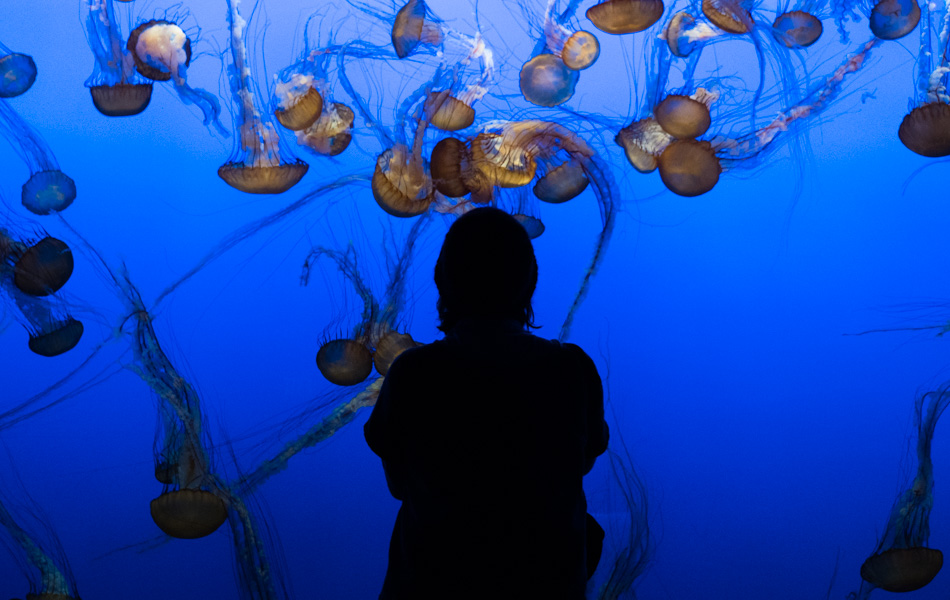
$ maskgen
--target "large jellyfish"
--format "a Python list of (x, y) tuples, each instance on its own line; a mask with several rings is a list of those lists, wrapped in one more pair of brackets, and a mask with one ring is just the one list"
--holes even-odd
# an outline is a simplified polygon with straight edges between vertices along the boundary
[(287, 151), (281, 145), (280, 137), (269, 115), (262, 114), (257, 107), (263, 102), (254, 96), (256, 88), (251, 81), (251, 73), (245, 41), (246, 22), (238, 12), (239, 0), (228, 0), (229, 45), (231, 61), (228, 67), (229, 82), (234, 102), (235, 138), (235, 147), (229, 160), (218, 169), (218, 175), (229, 185), (244, 192), (259, 194), (278, 194), (286, 191), (298, 183), (308, 170), (308, 164), (296, 158), (285, 158)]
[[(920, 47), (917, 60), (916, 96), (910, 103), (910, 109), (898, 128), (899, 139), (911, 151), (926, 157), (940, 157), (950, 155), (950, 96), (947, 92), (947, 75), (950, 71), (950, 62), (947, 51), (950, 38), (950, 13), (946, 4), (941, 5), (926, 3), (924, 9), (926, 13), (920, 24)], [(932, 25), (935, 20), (939, 24), (935, 36), (932, 30)], [(934, 65), (935, 53), (939, 58)]]
[(61, 171), (58, 163), (50, 148), (39, 134), (19, 116), (7, 100), (0, 98), (0, 131), (27, 166), (30, 172), (30, 177), (23, 185), (21, 191), (21, 201), (24, 207), (34, 214), (45, 215), (62, 211), (72, 203), (76, 196), (76, 189), (74, 181)]
[(207, 91), (189, 86), (186, 78), (192, 55), (192, 41), (179, 23), (188, 17), (181, 15), (160, 19), (152, 19), (139, 24), (130, 34), (127, 44), (127, 50), (134, 61), (135, 70), (144, 77), (153, 81), (171, 81), (181, 100), (186, 104), (195, 104), (202, 112), (204, 125), (213, 127), (221, 134), (227, 137), (228, 133), (219, 121), (220, 106), (217, 96)]
[(129, 116), (141, 113), (149, 104), (152, 92), (152, 84), (137, 74), (131, 54), (127, 51), (113, 0), (81, 0), (87, 39), (95, 59), (94, 71), (84, 84), (90, 89), (93, 102), (98, 111), (107, 116)]
[[(9, 548), (16, 556), (30, 582), (30, 591), (25, 597), (30, 600), (79, 600), (75, 579), (60, 542), (51, 528), (41, 520), (38, 513), (33, 515), (33, 520), (37, 521), (37, 527), (25, 527), (23, 516), (15, 516), (8, 509), (5, 502), (0, 501), (0, 526), (13, 542)], [(47, 532), (45, 541), (40, 539), (41, 530)], [(19, 559), (21, 552), (25, 562)]]
[(642, 31), (647, 29), (659, 20), (665, 10), (662, 0), (604, 0), (588, 9), (586, 15), (597, 28), (606, 33), (618, 35)]
[(31, 56), (13, 51), (0, 43), (0, 98), (10, 98), (18, 96), (29, 90), (35, 80), (37, 73), (36, 65)]
[(915, 421), (917, 432), (916, 454), (917, 460), (917, 471), (912, 483), (897, 499), (893, 506), (884, 532), (874, 552), (863, 564), (860, 571), (863, 582), (858, 591), (849, 597), (862, 600), (866, 599), (874, 588), (879, 588), (892, 592), (908, 592), (924, 587), (936, 576), (943, 564), (943, 556), (940, 550), (927, 547), (930, 532), (929, 519), (933, 504), (933, 465), (931, 457), (931, 447), (937, 421), (950, 403), (950, 387), (946, 383), (938, 389), (918, 396), (915, 401)]

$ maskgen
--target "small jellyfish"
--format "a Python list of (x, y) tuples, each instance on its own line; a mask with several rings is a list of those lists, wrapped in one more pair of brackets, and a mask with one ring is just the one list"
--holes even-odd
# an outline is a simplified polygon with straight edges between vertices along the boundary
[(711, 123), (709, 107), (717, 98), (717, 94), (708, 92), (700, 87), (693, 95), (672, 94), (665, 97), (653, 110), (655, 121), (668, 133), (678, 139), (696, 138), (705, 134)]
[(775, 39), (789, 48), (804, 48), (812, 45), (819, 39), (823, 31), (823, 27), (820, 20), (814, 15), (808, 12), (800, 10), (795, 10), (781, 13), (772, 24), (772, 32)]
[(187, 84), (187, 69), (192, 59), (192, 47), (191, 40), (179, 24), (173, 21), (162, 19), (153, 19), (140, 24), (131, 32), (126, 46), (134, 61), (135, 69), (144, 77), (153, 81), (171, 81), (181, 100), (186, 104), (194, 104), (202, 111), (204, 125), (213, 125), (221, 135), (227, 136), (228, 134), (219, 121), (220, 104), (216, 95), (201, 89), (193, 88)]
[(352, 139), (352, 129), (355, 118), (354, 110), (342, 103), (332, 102), (324, 106), (320, 116), (313, 124), (306, 128), (296, 132), (297, 140), (299, 144), (320, 155), (329, 156), (335, 156), (343, 152), (349, 145)]
[(903, 119), (898, 130), (899, 139), (907, 148), (916, 153), (928, 157), (941, 157), (950, 155), (950, 105), (940, 100), (914, 107)]
[(684, 58), (688, 56), (705, 41), (716, 37), (721, 34), (704, 21), (697, 21), (695, 17), (685, 11), (676, 12), (665, 27), (662, 37), (666, 42), (671, 53), (678, 57)]
[(351, 386), (360, 383), (366, 379), (373, 370), (373, 354), (363, 341), (355, 339), (334, 339), (326, 342), (321, 345), (316, 356), (316, 363), (322, 375), (330, 382), (342, 386)]
[(661, 179), (668, 189), (679, 195), (689, 197), (703, 194), (711, 190), (718, 182), (722, 170), (719, 160), (709, 142), (684, 139), (671, 142), (660, 155), (657, 161)]
[(755, 25), (752, 15), (747, 6), (750, 2), (743, 0), (702, 0), (702, 13), (714, 24), (725, 32), (736, 34), (743, 34), (750, 33)]
[(664, 130), (654, 118), (648, 117), (634, 122), (619, 131), (615, 138), (615, 142), (623, 148), (628, 161), (639, 173), (650, 173), (658, 167), (658, 158), (666, 148), (675, 138)]
[(279, 74), (274, 93), (275, 116), (280, 124), (291, 131), (300, 131), (308, 128), (316, 122), (323, 112), (323, 98), (312, 75), (296, 72), (291, 65), (291, 71)]
[(76, 189), (74, 181), (61, 171), (55, 157), (43, 138), (18, 115), (6, 100), (0, 99), (0, 130), (30, 170), (31, 175), (21, 190), (21, 202), (25, 208), (37, 215), (46, 215), (59, 212), (71, 205), (76, 196)]
[(430, 92), (425, 100), (424, 109), (427, 119), (431, 125), (444, 131), (456, 131), (467, 128), (473, 124), (475, 117), (475, 111), (469, 104), (451, 95), (447, 89), (439, 92)]
[(522, 94), (526, 100), (539, 106), (548, 107), (558, 106), (566, 102), (573, 96), (578, 77), (577, 71), (569, 68), (559, 56), (548, 53), (542, 53), (527, 61), (521, 68), (519, 83)]
[(920, 8), (916, 0), (881, 0), (873, 6), (869, 16), (869, 25), (872, 32), (877, 38), (885, 40), (893, 40), (901, 38), (911, 32), (918, 24), (921, 14)]
[(393, 47), (398, 58), (405, 58), (414, 52), (420, 45), (439, 46), (443, 39), (442, 31), (439, 23), (429, 11), (424, 0), (409, 0), (396, 14), (393, 24), (391, 37)]
[[(936, 575), (944, 564), (941, 550), (927, 547), (930, 530), (929, 519), (933, 504), (933, 465), (931, 455), (932, 442), (937, 421), (950, 403), (950, 390), (945, 384), (940, 389), (920, 395), (915, 400), (915, 422), (917, 430), (916, 456), (918, 464), (916, 474), (911, 486), (902, 493), (892, 507), (885, 531), (874, 553), (863, 564), (860, 571), (862, 579), (873, 588), (877, 587), (891, 592), (908, 592), (925, 587)], [(866, 598), (870, 591), (863, 583), (857, 597)]]
[(59, 290), (68, 280), (73, 272), (74, 262), (72, 253), (68, 245), (63, 241), (48, 235), (25, 249), (14, 258), (13, 270), (14, 274), (14, 283), (19, 290), (32, 296), (46, 296)]
[(597, 28), (606, 33), (618, 35), (642, 31), (650, 27), (659, 20), (663, 13), (664, 7), (662, 0), (606, 0), (587, 9), (586, 16)]
[(383, 210), (393, 216), (400, 217), (413, 217), (425, 213), (432, 202), (433, 188), (426, 164), (421, 155), (402, 144), (397, 143), (378, 157), (374, 174), (371, 183), (371, 187), (374, 198)]
[(228, 0), (228, 17), (230, 32), (230, 53), (232, 60), (228, 68), (230, 86), (235, 105), (236, 146), (229, 160), (218, 169), (218, 175), (229, 185), (244, 192), (258, 194), (274, 194), (283, 193), (298, 183), (308, 170), (308, 164), (298, 159), (285, 159), (278, 132), (270, 120), (260, 113), (255, 104), (261, 101), (255, 98), (256, 87), (252, 84), (244, 38), (247, 24), (237, 11), (238, 0)]
[(0, 43), (0, 98), (10, 98), (18, 96), (26, 92), (34, 83), (37, 73), (36, 66), (31, 56), (12, 51)]
[(389, 368), (395, 359), (406, 350), (419, 346), (420, 344), (414, 341), (411, 335), (407, 333), (400, 333), (396, 331), (390, 331), (379, 337), (373, 357), (374, 365), (379, 374), (385, 376), (388, 372)]
[(564, 203), (580, 195), (589, 185), (590, 181), (582, 166), (574, 160), (567, 160), (546, 171), (536, 182), (532, 191), (539, 200), (554, 204)]
[(94, 71), (84, 84), (89, 88), (94, 105), (102, 115), (114, 117), (135, 115), (143, 112), (150, 102), (153, 84), (136, 74), (133, 56), (127, 50), (123, 35), (117, 23), (116, 12), (113, 0), (82, 0), (87, 40), (95, 59)]
[(600, 45), (596, 36), (587, 31), (579, 30), (575, 31), (567, 27), (562, 23), (567, 21), (572, 9), (558, 15), (555, 10), (555, 0), (548, 0), (544, 18), (544, 49), (560, 58), (567, 68), (574, 70), (585, 70), (594, 64), (600, 55)]
[(448, 137), (440, 140), (434, 147), (430, 156), (430, 175), (436, 189), (442, 194), (451, 198), (462, 198), (472, 191), (465, 182), (472, 178), (471, 154), (466, 143), (456, 138)]
[(164, 492), (150, 502), (150, 513), (155, 524), (167, 535), (180, 539), (195, 539), (208, 536), (216, 531), (227, 519), (227, 509), (223, 500), (210, 491), (198, 489), (182, 489)]

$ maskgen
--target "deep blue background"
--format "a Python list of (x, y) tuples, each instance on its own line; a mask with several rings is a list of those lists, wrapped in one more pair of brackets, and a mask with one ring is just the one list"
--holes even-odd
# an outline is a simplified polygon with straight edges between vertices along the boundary
[[(949, 378), (945, 341), (927, 332), (844, 336), (871, 328), (938, 324), (950, 318), (946, 226), (950, 214), (945, 183), (949, 165), (914, 155), (899, 144), (896, 131), (913, 91), (917, 35), (879, 47), (836, 104), (808, 124), (807, 162), (777, 152), (755, 168), (725, 173), (714, 191), (690, 200), (665, 192), (658, 176), (634, 173), (607, 131), (585, 133), (611, 164), (624, 198), (608, 256), (577, 316), (571, 340), (587, 349), (609, 380), (611, 427), (623, 434), (648, 488), (657, 555), (637, 588), (642, 599), (713, 598), (795, 600), (823, 597), (838, 560), (837, 599), (858, 586), (858, 566), (874, 548), (894, 498), (911, 473), (913, 396)], [(346, 172), (370, 173), (380, 144), (364, 132), (338, 161), (298, 152), (312, 166), (301, 183), (282, 196), (253, 197), (230, 189), (214, 173), (228, 157), (232, 141), (212, 135), (167, 86), (157, 85), (151, 105), (141, 116), (111, 120), (97, 113), (83, 84), (93, 66), (76, 3), (2, 1), (0, 43), (33, 56), (40, 72), (33, 89), (9, 104), (48, 140), (63, 170), (75, 179), (80, 196), (64, 216), (114, 268), (124, 262), (148, 302), (228, 233), (295, 200), (310, 188)], [(313, 364), (320, 337), (341, 309), (342, 278), (326, 264), (305, 288), (297, 280), (309, 246), (356, 244), (371, 282), (382, 285), (381, 230), (408, 226), (383, 215), (364, 186), (311, 208), (240, 245), (178, 289), (157, 312), (155, 327), (169, 356), (201, 393), (222, 472), (234, 473), (227, 440), (246, 470), (293, 434), (266, 427), (321, 403), (331, 390)], [(25, 503), (14, 473), (60, 537), (84, 599), (237, 597), (229, 536), (224, 530), (200, 541), (172, 541), (146, 552), (118, 549), (156, 538), (147, 503), (162, 489), (151, 474), (156, 405), (149, 389), (131, 370), (125, 337), (107, 347), (77, 384), (104, 369), (118, 372), (94, 388), (0, 434), (10, 460), (0, 460), (3, 492), (12, 510)], [(262, 516), (281, 543), (280, 567), (297, 598), (374, 598), (381, 583), (396, 504), (388, 495), (380, 465), (361, 439), (365, 413), (329, 442), (298, 456), (258, 493)], [(90, 256), (53, 217), (38, 223), (75, 247), (76, 273), (64, 290), (87, 327), (81, 344), (65, 356), (48, 360), (28, 353), (25, 332), (8, 318), (0, 339), (0, 404), (12, 406), (67, 374), (111, 333), (124, 309)], [(535, 308), (543, 336), (554, 338), (589, 258), (600, 217), (589, 191), (566, 205), (541, 207), (547, 232), (535, 242), (541, 270)], [(659, 28), (624, 40), (601, 34), (602, 60), (583, 75), (570, 107), (624, 122), (640, 102), (623, 82), (646, 72), (640, 41)], [(500, 68), (493, 90), (523, 114), (528, 107), (517, 95), (517, 69), (533, 46), (522, 13), (497, 1), (478, 4), (483, 31)], [(257, 81), (263, 86), (300, 51), (301, 20), (318, 4), (271, 2), (252, 24)], [(193, 32), (201, 31), (188, 81), (229, 101), (216, 52), (226, 48), (225, 1), (195, 0), (189, 7)], [(431, 270), (448, 219), (434, 221), (412, 272), (411, 333), (422, 342), (437, 338)], [(840, 46), (827, 19), (825, 39), (802, 55), (795, 73), (820, 82), (865, 36), (866, 20), (854, 25), (851, 45)], [(936, 486), (930, 545), (946, 550), (950, 532), (945, 489), (950, 456), (943, 425), (938, 425), (933, 451)], [(0, 189), (15, 222), (28, 216), (17, 201), (28, 171), (8, 144), (0, 144)], [(706, 70), (735, 69), (756, 86), (750, 43), (718, 43)], [(600, 464), (586, 481), (592, 510), (607, 519), (624, 517), (615, 499), (607, 498), (607, 470)], [(23, 597), (29, 586), (13, 559), (0, 556), (0, 597)], [(368, 70), (377, 102), (391, 105), (405, 88), (384, 69)], [(433, 0), (432, 8), (460, 31), (472, 32), (471, 6)], [(137, 1), (132, 8), (136, 22), (164, 14), (165, 3)], [(945, 572), (912, 598), (945, 598), (950, 588)], [(361, 15), (345, 25), (387, 36)], [(540, 16), (544, 3), (521, 0), (527, 11)]]

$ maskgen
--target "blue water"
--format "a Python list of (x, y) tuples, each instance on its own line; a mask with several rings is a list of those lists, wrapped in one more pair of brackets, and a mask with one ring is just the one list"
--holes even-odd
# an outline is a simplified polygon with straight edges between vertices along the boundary
[[(860, 565), (876, 548), (892, 504), (915, 473), (913, 399), (950, 378), (941, 329), (850, 335), (872, 329), (941, 325), (950, 319), (945, 180), (950, 164), (908, 152), (895, 135), (914, 90), (918, 33), (878, 46), (829, 106), (781, 139), (798, 140), (725, 172), (712, 192), (689, 199), (667, 192), (657, 174), (638, 174), (612, 138), (639, 111), (651, 57), (642, 50), (673, 12), (647, 32), (621, 37), (599, 34), (602, 58), (582, 76), (566, 113), (532, 107), (518, 93), (518, 71), (534, 45), (546, 2), (478, 2), (478, 26), (495, 55), (497, 71), (475, 121), (535, 118), (563, 121), (606, 160), (621, 193), (613, 237), (568, 338), (592, 354), (606, 382), (614, 451), (622, 437), (646, 490), (653, 555), (634, 588), (639, 599), (820, 599), (839, 598), (858, 588)], [(0, 189), (4, 222), (22, 232), (45, 231), (68, 242), (76, 255), (75, 273), (59, 294), (86, 327), (79, 345), (59, 358), (32, 355), (10, 301), (0, 311), (0, 411), (17, 406), (87, 364), (34, 407), (60, 402), (17, 423), (3, 422), (0, 499), (41, 544), (58, 537), (82, 599), (258, 598), (240, 590), (228, 526), (201, 540), (166, 539), (149, 517), (149, 502), (163, 491), (152, 472), (158, 401), (135, 369), (130, 337), (118, 330), (128, 311), (101, 261), (116, 273), (124, 267), (150, 310), (157, 336), (170, 360), (200, 394), (215, 470), (226, 482), (252, 470), (360, 390), (338, 390), (323, 378), (313, 362), (319, 343), (355, 324), (360, 303), (331, 262), (318, 262), (306, 287), (300, 285), (301, 266), (312, 247), (354, 248), (367, 283), (379, 291), (387, 284), (387, 257), (413, 224), (382, 213), (365, 183), (324, 196), (230, 248), (152, 307), (155, 299), (232, 233), (293, 203), (320, 185), (347, 174), (370, 175), (383, 145), (359, 116), (352, 145), (334, 160), (308, 153), (285, 136), (283, 146), (311, 165), (302, 182), (282, 195), (252, 196), (230, 188), (215, 174), (233, 150), (232, 101), (224, 71), (228, 41), (225, 0), (196, 0), (187, 6), (139, 0), (122, 9), (134, 21), (183, 17), (194, 48), (187, 81), (218, 96), (229, 139), (204, 126), (195, 106), (184, 106), (168, 84), (156, 84), (150, 106), (138, 117), (108, 118), (96, 112), (84, 83), (94, 65), (77, 4), (3, 2), (0, 43), (34, 58), (39, 75), (29, 92), (5, 102), (47, 141), (62, 170), (74, 178), (79, 196), (61, 216), (34, 217), (19, 205), (20, 187), (31, 173), (10, 144), (0, 144)], [(380, 463), (361, 438), (366, 408), (330, 439), (295, 456), (248, 500), (268, 541), (268, 558), (291, 598), (374, 598), (382, 584), (389, 538), (398, 503), (388, 495)], [(539, 207), (547, 231), (534, 242), (541, 271), (534, 307), (542, 336), (556, 338), (592, 255), (602, 221), (591, 190), (565, 204)], [(245, 1), (253, 79), (261, 90), (302, 51), (303, 20), (320, 4)], [(748, 100), (759, 83), (754, 50), (747, 38), (710, 45), (696, 71), (726, 90), (707, 138), (749, 130), (752, 117)], [(842, 45), (826, 8), (823, 39), (794, 56), (791, 75), (769, 73), (756, 126), (769, 122), (782, 107), (781, 84), (790, 78), (814, 90), (868, 37), (866, 19), (848, 25), (852, 41)], [(438, 58), (425, 53), (407, 65), (372, 59), (351, 61), (347, 71), (375, 119), (392, 128), (394, 107), (432, 74)], [(450, 218), (435, 215), (415, 251), (401, 325), (422, 342), (438, 338), (432, 268)], [(605, 457), (585, 480), (591, 510), (609, 532), (603, 570), (630, 520)], [(938, 423), (932, 453), (936, 480), (929, 546), (947, 549), (950, 509), (942, 482), (950, 480), (950, 437)], [(357, 36), (386, 43), (389, 27), (342, 4), (328, 10), (339, 42)], [(0, 529), (12, 552), (0, 555), (0, 597), (24, 597), (36, 575)], [(477, 27), (469, 3), (432, 0), (429, 7), (452, 27), (471, 36)], [(908, 598), (943, 599), (950, 591), (946, 572)], [(583, 14), (584, 2), (573, 26), (595, 31)], [(728, 90), (742, 90), (745, 101), (731, 102)]]

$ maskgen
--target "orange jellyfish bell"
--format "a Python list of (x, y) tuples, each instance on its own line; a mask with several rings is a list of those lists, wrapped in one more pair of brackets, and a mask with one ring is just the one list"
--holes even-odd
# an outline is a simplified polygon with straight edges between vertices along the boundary
[(430, 92), (425, 100), (424, 107), (426, 118), (430, 124), (439, 129), (446, 131), (455, 131), (469, 127), (474, 122), (475, 112), (471, 106), (451, 95), (447, 89), (439, 92)]
[(555, 107), (567, 101), (573, 96), (578, 74), (568, 67), (560, 57), (549, 53), (544, 53), (536, 56), (525, 63), (520, 71), (520, 90), (527, 101), (542, 107)]
[(606, 0), (589, 8), (586, 12), (586, 16), (597, 28), (606, 33), (618, 35), (642, 31), (650, 27), (659, 20), (663, 13), (664, 7), (662, 0)]
[(396, 358), (406, 350), (421, 345), (413, 340), (411, 336), (407, 333), (399, 333), (394, 331), (390, 331), (382, 336), (376, 346), (376, 350), (374, 356), (374, 362), (377, 372), (381, 375), (386, 375), (390, 367)]
[[(534, 178), (537, 167), (537, 161), (526, 150), (515, 143), (505, 141), (505, 137), (499, 134), (484, 132), (479, 134), (472, 140), (471, 147), (472, 164), (482, 177), (489, 185), (507, 188), (514, 188), (526, 185)], [(470, 188), (474, 187), (469, 183)]]
[(46, 296), (59, 290), (68, 280), (73, 272), (74, 262), (72, 252), (66, 243), (58, 239), (47, 236), (25, 250), (14, 264), (14, 283), (20, 291), (33, 296)]
[(52, 357), (60, 355), (74, 348), (81, 339), (84, 329), (81, 322), (71, 317), (64, 321), (53, 324), (48, 330), (35, 335), (30, 335), (28, 346), (31, 351), (38, 355), (46, 357)]
[(152, 83), (137, 84), (96, 85), (89, 88), (94, 105), (101, 114), (112, 117), (129, 116), (136, 115), (144, 111), (150, 102), (152, 91)]
[(653, 117), (635, 121), (619, 131), (615, 138), (615, 142), (623, 148), (628, 161), (639, 173), (649, 173), (655, 170), (658, 164), (657, 159), (674, 138), (661, 127)]
[(452, 198), (459, 198), (467, 195), (470, 191), (464, 180), (471, 178), (471, 162), (470, 153), (465, 143), (456, 138), (448, 137), (439, 141), (434, 147), (430, 157), (430, 173), (434, 187), (445, 196)]
[(318, 154), (326, 156), (335, 156), (343, 152), (349, 145), (352, 139), (351, 131), (355, 116), (351, 108), (341, 103), (332, 102), (325, 106), (321, 114), (314, 123), (307, 128), (297, 132), (297, 142)]
[(287, 99), (285, 107), (275, 109), (275, 117), (282, 126), (292, 131), (300, 131), (308, 128), (321, 116), (323, 108), (323, 99), (320, 93), (316, 88), (311, 86), (301, 95), (297, 95)]
[(203, 490), (184, 489), (164, 493), (150, 502), (150, 510), (153, 521), (167, 535), (181, 539), (196, 539), (209, 535), (218, 529), (227, 518), (227, 508), (223, 500), (213, 493)]
[(243, 192), (257, 194), (279, 194), (286, 191), (298, 183), (308, 170), (308, 164), (298, 159), (293, 162), (259, 166), (247, 165), (241, 162), (229, 162), (219, 167), (218, 174), (227, 184)]
[(718, 182), (721, 169), (719, 162), (708, 141), (678, 140), (671, 143), (660, 155), (657, 160), (661, 179), (668, 189), (679, 195), (689, 197), (703, 194), (711, 190)]
[(392, 148), (386, 150), (379, 156), (371, 183), (371, 189), (375, 200), (384, 211), (396, 217), (411, 217), (419, 215), (427, 211), (433, 199), (432, 192), (432, 183), (423, 161), (410, 155), (406, 146), (398, 144)]
[(331, 340), (323, 344), (318, 351), (316, 358), (317, 365), (321, 373), (329, 382), (342, 386), (352, 386), (364, 381), (369, 375), (373, 367), (373, 357), (371, 351), (362, 343), (356, 340), (346, 338)]
[(556, 204), (565, 202), (574, 198), (584, 191), (589, 186), (589, 180), (585, 171), (579, 164), (573, 161), (567, 161), (557, 166), (549, 171), (534, 184), (533, 191), (534, 195), (542, 201)]
[(711, 123), (710, 113), (706, 104), (689, 96), (681, 95), (667, 95), (654, 109), (654, 117), (664, 131), (679, 139), (699, 137), (707, 131)]
[(751, 13), (746, 9), (741, 0), (702, 0), (702, 10), (704, 14), (711, 22), (724, 31), (735, 34), (749, 33), (753, 29), (754, 25)]
[(933, 579), (942, 567), (943, 559), (941, 550), (923, 547), (893, 548), (871, 556), (863, 564), (860, 571), (861, 578), (875, 586), (890, 592), (908, 592), (922, 588)]
[(917, 154), (928, 157), (941, 157), (950, 155), (950, 105), (942, 102), (931, 102), (915, 108), (904, 117), (898, 131), (899, 138), (906, 147)]
[(588, 68), (594, 64), (599, 56), (600, 52), (599, 40), (592, 33), (585, 31), (577, 31), (570, 36), (564, 43), (563, 47), (560, 54), (562, 60), (569, 69), (576, 70), (583, 70)]
[(802, 48), (810, 46), (818, 40), (824, 30), (820, 20), (816, 16), (804, 11), (796, 10), (783, 13), (776, 18), (772, 26), (772, 32), (775, 39), (789, 48)]
[(879, 0), (872, 9), (869, 19), (870, 29), (875, 36), (884, 40), (892, 40), (901, 38), (911, 32), (917, 25), (920, 19), (921, 13), (917, 0)]

